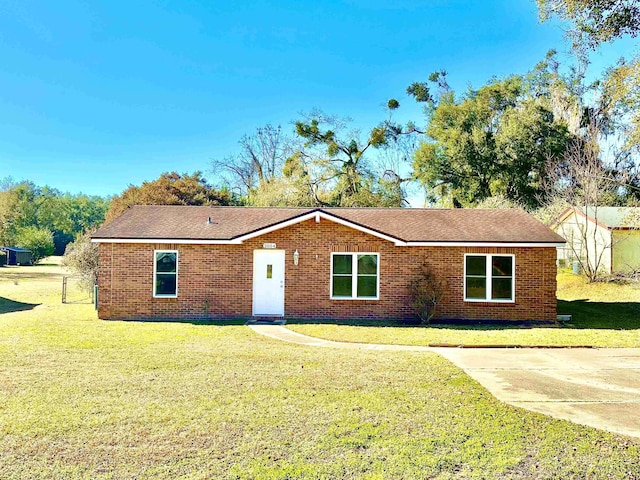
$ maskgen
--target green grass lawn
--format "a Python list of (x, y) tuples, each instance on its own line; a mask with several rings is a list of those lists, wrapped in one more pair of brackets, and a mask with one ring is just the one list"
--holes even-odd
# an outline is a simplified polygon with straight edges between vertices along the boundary
[(413, 345), (446, 344), (487, 345), (530, 345), (620, 347), (640, 347), (640, 285), (634, 284), (623, 285), (610, 283), (587, 284), (582, 278), (563, 271), (558, 277), (558, 313), (572, 314), (572, 321), (564, 326), (540, 327), (454, 326), (433, 325), (429, 326), (401, 326), (383, 322), (372, 322), (368, 325), (317, 323), (289, 324), (288, 328), (308, 335), (337, 341)]
[[(461, 371), (435, 354), (321, 349), (287, 344), (256, 335), (245, 326), (180, 323), (99, 321), (90, 305), (61, 305), (59, 277), (8, 278), (0, 268), (0, 297), (5, 313), (0, 314), (0, 479), (231, 478), (235, 479), (348, 478), (640, 478), (640, 441), (553, 419), (501, 404)], [(33, 305), (27, 309), (11, 308), (12, 304)]]

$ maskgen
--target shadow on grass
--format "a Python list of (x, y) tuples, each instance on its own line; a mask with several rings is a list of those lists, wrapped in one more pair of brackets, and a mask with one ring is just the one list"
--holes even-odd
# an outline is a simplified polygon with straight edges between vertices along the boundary
[(520, 321), (483, 321), (461, 320), (443, 320), (425, 325), (420, 324), (417, 320), (400, 320), (392, 319), (384, 320), (362, 319), (342, 319), (338, 320), (328, 319), (287, 319), (287, 324), (291, 325), (296, 324), (326, 324), (365, 327), (387, 327), (421, 329), (424, 328), (448, 330), (469, 330), (480, 331), (503, 330), (511, 330), (537, 328), (558, 328), (559, 324), (544, 322)]
[[(320, 318), (312, 319), (286, 318), (286, 323), (290, 325), (315, 324), (324, 324), (369, 327), (387, 327), (420, 328), (485, 331), (496, 330), (510, 330), (540, 328), (635, 330), (640, 328), (640, 303), (632, 302), (590, 302), (586, 300), (578, 300), (568, 301), (558, 300), (558, 314), (572, 314), (572, 321), (565, 324), (529, 321), (497, 321), (493, 322), (483, 321), (451, 321), (421, 325), (414, 321), (395, 319), (342, 319)], [(243, 325), (250, 319), (247, 317), (233, 319), (197, 318), (150, 318), (128, 319), (121, 321), (151, 323), (178, 323), (198, 325), (227, 326)]]
[(18, 272), (4, 271), (0, 270), (0, 279), (4, 279), (16, 281), (38, 279), (61, 279), (64, 275), (63, 273), (45, 272), (32, 272), (26, 273), (22, 271)]
[(197, 318), (148, 318), (126, 319), (120, 319), (114, 318), (112, 319), (107, 319), (104, 321), (119, 321), (135, 323), (155, 323), (153, 324), (168, 323), (188, 324), (197, 325), (224, 326), (232, 326), (245, 325), (248, 319), (249, 318), (229, 319), (225, 319), (205, 318), (201, 319)]
[(286, 318), (286, 324), (297, 324), (301, 325), (306, 324), (327, 324), (351, 326), (376, 327), (398, 327), (402, 326), (407, 327), (421, 327), (416, 322), (403, 320), (391, 319), (369, 319), (365, 318), (353, 319), (312, 318), (314, 319), (296, 318)]
[(640, 303), (636, 302), (591, 302), (585, 299), (569, 301), (558, 300), (558, 314), (572, 314), (572, 321), (564, 327), (566, 328), (585, 329), (604, 329), (627, 330), (635, 330), (640, 329)]
[(585, 299), (569, 301), (559, 300), (557, 310), (559, 314), (572, 314), (572, 320), (566, 324), (526, 321), (472, 321), (456, 320), (436, 322), (426, 325), (421, 325), (416, 322), (392, 319), (381, 320), (369, 319), (287, 319), (287, 324), (326, 324), (371, 327), (390, 327), (423, 328), (459, 330), (474, 330), (478, 331), (542, 328), (635, 330), (640, 329), (640, 303), (632, 302), (592, 302)]
[(0, 314), (14, 312), (19, 311), (30, 310), (41, 304), (35, 304), (20, 302), (12, 300), (2, 297), (0, 297)]

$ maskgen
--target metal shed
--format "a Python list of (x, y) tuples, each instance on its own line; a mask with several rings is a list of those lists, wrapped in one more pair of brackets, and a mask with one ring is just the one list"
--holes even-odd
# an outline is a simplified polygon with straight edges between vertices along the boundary
[(33, 260), (32, 253), (30, 250), (18, 247), (1, 247), (0, 250), (6, 253), (6, 265), (33, 265)]

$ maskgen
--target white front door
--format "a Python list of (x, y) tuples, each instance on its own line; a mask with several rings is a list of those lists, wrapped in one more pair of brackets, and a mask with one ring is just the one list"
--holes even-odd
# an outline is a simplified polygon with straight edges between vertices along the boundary
[(253, 315), (274, 316), (284, 316), (285, 250), (254, 250), (253, 269)]

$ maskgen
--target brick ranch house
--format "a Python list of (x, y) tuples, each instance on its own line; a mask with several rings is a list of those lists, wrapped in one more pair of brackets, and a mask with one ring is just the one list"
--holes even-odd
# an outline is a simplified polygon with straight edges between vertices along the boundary
[(438, 307), (436, 319), (555, 321), (556, 317), (556, 247), (564, 245), (564, 239), (522, 210), (331, 208), (264, 208), (189, 206), (134, 206), (114, 221), (101, 227), (91, 239), (99, 244), (98, 313), (101, 319), (194, 318), (228, 319), (257, 316), (329, 319), (366, 318), (415, 319), (408, 287), (425, 262), (447, 284), (446, 292)]

